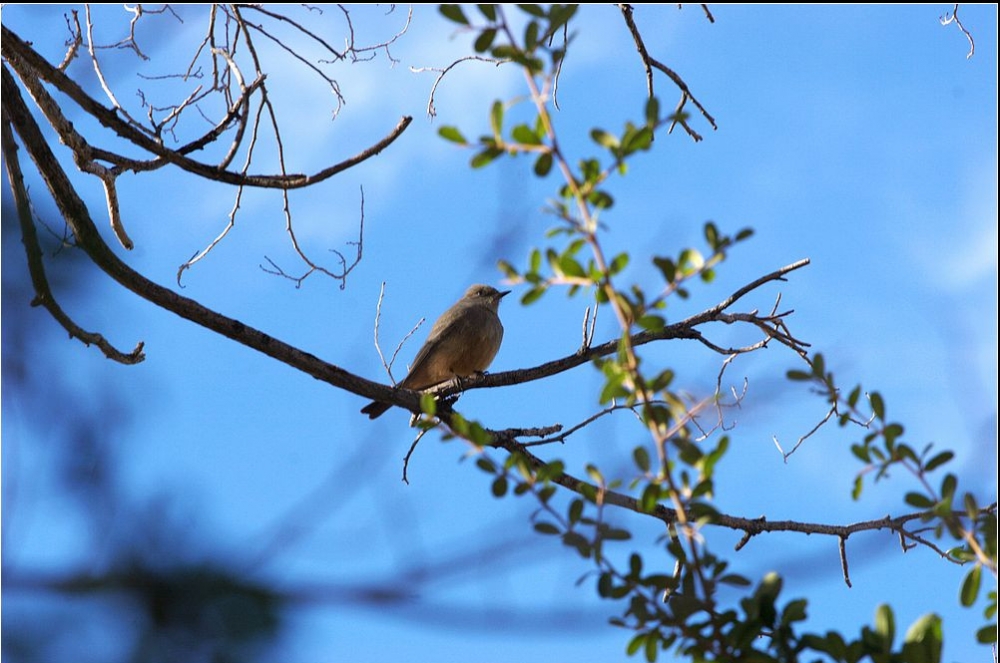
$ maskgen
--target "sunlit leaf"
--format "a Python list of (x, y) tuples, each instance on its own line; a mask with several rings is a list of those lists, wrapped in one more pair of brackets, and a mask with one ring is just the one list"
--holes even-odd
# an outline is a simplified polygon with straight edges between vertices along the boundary
[(438, 134), (446, 140), (467, 146), (468, 142), (462, 133), (454, 126), (444, 126), (439, 129)]

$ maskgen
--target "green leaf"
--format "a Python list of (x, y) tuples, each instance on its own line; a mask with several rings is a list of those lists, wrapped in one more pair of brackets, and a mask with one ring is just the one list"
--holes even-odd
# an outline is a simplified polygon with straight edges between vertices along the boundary
[(478, 153), (471, 159), (470, 164), (472, 168), (480, 168), (489, 164), (499, 156), (503, 154), (504, 151), (494, 146), (491, 146)]
[(718, 578), (718, 582), (727, 585), (739, 587), (747, 587), (752, 585), (752, 582), (746, 577), (736, 574), (728, 574)]
[(506, 260), (500, 259), (497, 263), (498, 269), (509, 279), (518, 279), (520, 275), (514, 266)]
[(978, 597), (981, 583), (981, 574), (982, 568), (980, 564), (976, 564), (967, 575), (962, 584), (960, 595), (961, 604), (965, 607), (971, 607), (975, 602)]
[(655, 631), (650, 631), (646, 640), (644, 651), (645, 657), (648, 663), (654, 663), (656, 660), (658, 655), (659, 643), (658, 633)]
[(424, 393), (421, 396), (420, 403), (421, 411), (429, 416), (433, 416), (436, 414), (437, 402), (436, 398), (432, 394)]
[(933, 500), (921, 493), (915, 492), (908, 492), (905, 496), (905, 502), (914, 507), (923, 510), (932, 508), (935, 504)]
[(974, 496), (970, 493), (967, 492), (964, 497), (963, 503), (967, 514), (970, 520), (975, 520), (977, 516), (979, 509)]
[(538, 46), (539, 26), (537, 21), (531, 20), (526, 27), (524, 39), (524, 46), (527, 51), (532, 51)]
[(595, 190), (590, 193), (587, 197), (587, 200), (598, 209), (610, 209), (614, 203), (613, 197), (609, 194), (603, 191)]
[(659, 104), (658, 99), (654, 97), (650, 97), (647, 101), (645, 107), (645, 116), (647, 125), (652, 126), (658, 123), (659, 119)]
[(662, 316), (649, 314), (641, 317), (635, 322), (642, 328), (649, 331), (658, 331), (664, 328), (666, 324), (666, 320)]
[(952, 502), (957, 486), (957, 479), (954, 474), (949, 473), (944, 478), (942, 482), (941, 493), (942, 501), (948, 502)]
[(997, 643), (997, 628), (996, 624), (992, 624), (983, 627), (977, 631), (976, 638), (978, 643), (987, 645)]
[(550, 523), (546, 522), (539, 522), (534, 524), (534, 530), (542, 534), (551, 535), (557, 535), (561, 533), (561, 530), (556, 526)]
[(619, 147), (619, 142), (617, 138), (611, 134), (599, 128), (594, 128), (590, 133), (592, 140), (599, 145), (608, 149), (615, 149)]
[(454, 22), (465, 25), (469, 25), (469, 22), (460, 6), (456, 4), (444, 4), (439, 7), (440, 13), (446, 18)]
[(626, 376), (623, 372), (618, 374), (609, 376), (605, 384), (599, 397), (599, 403), (602, 405), (606, 404), (617, 398), (627, 398), (631, 393), (625, 388), (624, 383)]
[(806, 619), (807, 615), (806, 611), (807, 603), (806, 599), (798, 599), (792, 601), (787, 604), (783, 611), (781, 621), (783, 625), (788, 625), (797, 621), (802, 621)]
[(586, 274), (583, 268), (577, 260), (571, 256), (564, 254), (558, 258), (558, 266), (560, 271), (567, 276), (579, 278), (584, 278)]
[(869, 396), (870, 403), (874, 414), (877, 419), (884, 421), (885, 415), (885, 407), (884, 402), (881, 396), (878, 392), (872, 392)]
[(645, 646), (645, 643), (649, 633), (640, 633), (631, 639), (628, 644), (626, 649), (627, 655), (632, 656)]
[(580, 556), (585, 559), (589, 558), (592, 551), (591, 543), (584, 537), (576, 532), (570, 531), (563, 534), (562, 541), (564, 545), (575, 548)]
[(484, 53), (490, 49), (497, 34), (497, 30), (492, 28), (486, 28), (479, 34), (474, 43), (474, 48), (477, 53)]
[(945, 451), (940, 453), (927, 462), (924, 469), (927, 473), (948, 462), (954, 457), (954, 453), (950, 451)]
[(546, 177), (551, 170), (553, 163), (553, 158), (551, 152), (542, 152), (536, 161), (534, 167), (534, 173), (539, 177)]
[(496, 474), (496, 466), (494, 462), (489, 458), (481, 454), (476, 461), (477, 468), (478, 467), (484, 471), (492, 474)]
[(603, 476), (600, 471), (596, 466), (592, 464), (588, 464), (586, 467), (586, 471), (592, 480), (599, 485), (605, 484)]
[(660, 270), (665, 280), (669, 283), (673, 283), (676, 278), (677, 269), (675, 264), (671, 259), (662, 257), (654, 257), (653, 261), (655, 266)]
[(629, 255), (623, 252), (615, 256), (609, 266), (609, 274), (614, 275), (622, 271), (627, 265), (629, 261)]
[(859, 384), (851, 391), (847, 399), (847, 403), (851, 408), (855, 407), (860, 397), (861, 389)]
[(495, 136), (499, 139), (502, 133), (502, 129), (504, 114), (504, 104), (498, 100), (492, 104), (490, 115), (490, 124)]
[(578, 498), (573, 500), (570, 505), (567, 512), (568, 518), (571, 524), (574, 524), (580, 521), (585, 506), (583, 500)]
[(639, 446), (634, 449), (633, 456), (635, 463), (639, 470), (644, 473), (649, 472), (651, 466), (649, 454), (645, 447)]
[(713, 250), (717, 250), (720, 243), (718, 229), (715, 223), (710, 221), (705, 223), (704, 229), (704, 233), (707, 243)]
[(529, 259), (529, 269), (532, 273), (536, 273), (540, 271), (541, 265), (541, 252), (538, 248), (534, 248), (531, 252)]
[(459, 130), (459, 129), (453, 126), (444, 126), (439, 129), (438, 134), (446, 140), (463, 145), (467, 145), (468, 142), (464, 136)]
[(875, 623), (875, 632), (879, 634), (883, 640), (887, 653), (891, 648), (895, 634), (895, 627), (893, 611), (889, 605), (885, 604), (881, 604), (876, 608)]
[(895, 440), (903, 435), (904, 429), (900, 424), (894, 423), (886, 426), (883, 432), (883, 435), (886, 441), (886, 446), (891, 448), (895, 442)]
[(492, 493), (496, 498), (502, 497), (506, 494), (508, 487), (508, 481), (504, 475), (499, 475), (494, 480), (491, 487)]
[(487, 20), (492, 21), (496, 21), (496, 6), (491, 4), (478, 4), (477, 7)]
[(526, 4), (518, 4), (517, 7), (523, 11), (529, 14), (538, 18), (545, 18), (546, 16), (545, 10), (538, 5)]
[(558, 5), (551, 5), (549, 13), (550, 26), (547, 32), (553, 33), (569, 21), (575, 14), (580, 5), (574, 4), (568, 4)]
[(853, 484), (852, 495), (852, 499), (856, 501), (860, 498), (862, 492), (863, 486), (863, 478), (860, 474), (855, 477)]
[(512, 138), (517, 142), (528, 145), (541, 145), (541, 139), (539, 135), (526, 124), (518, 124), (512, 131)]
[(902, 652), (902, 660), (914, 663), (939, 663), (941, 659), (942, 639), (941, 618), (933, 614), (928, 614), (918, 619), (908, 630), (904, 639), (904, 644)]
[(626, 155), (639, 151), (643, 151), (647, 150), (651, 147), (653, 140), (653, 130), (647, 127), (643, 128), (629, 135), (623, 145), (623, 150)]
[(812, 364), (813, 375), (821, 378), (825, 378), (825, 360), (823, 354), (816, 352), (813, 357)]
[(794, 381), (807, 381), (812, 379), (812, 374), (801, 370), (792, 369), (792, 370), (787, 371), (786, 375), (787, 379)]
[(652, 483), (647, 485), (643, 491), (639, 501), (640, 510), (645, 513), (653, 513), (661, 497), (661, 491), (657, 485)]

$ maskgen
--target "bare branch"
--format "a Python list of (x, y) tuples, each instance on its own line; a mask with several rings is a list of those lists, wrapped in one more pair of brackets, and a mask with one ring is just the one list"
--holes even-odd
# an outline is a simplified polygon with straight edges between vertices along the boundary
[[(655, 97), (652, 68), (657, 69), (667, 75), (682, 93), (682, 101), (678, 108), (683, 107), (684, 97), (688, 98), (692, 101), (714, 130), (718, 128), (716, 122), (693, 94), (687, 85), (679, 75), (671, 69), (651, 56), (646, 47), (633, 17), (633, 7), (628, 4), (618, 4), (619, 8), (635, 44), (646, 72), (647, 88), (649, 97)], [(693, 133), (692, 137), (700, 141), (700, 136)], [(706, 9), (710, 20), (714, 21)]]
[(477, 55), (460, 58), (443, 69), (438, 68), (422, 67), (418, 68), (410, 67), (411, 73), (437, 72), (438, 74), (433, 84), (431, 89), (427, 106), (427, 113), (429, 117), (436, 117), (437, 113), (434, 101), (435, 94), (438, 86), (448, 72), (459, 64), (468, 61), (474, 61), (487, 62), (499, 66), (510, 60), (500, 60)]
[(414, 439), (404, 458), (404, 461), (402, 473), (402, 481), (409, 486), (408, 475), (407, 477), (408, 466), (410, 459), (415, 450), (417, 445), (427, 432), (433, 428), (421, 428)]
[(953, 22), (955, 23), (968, 40), (970, 47), (969, 51), (967, 55), (967, 59), (971, 59), (975, 52), (975, 45), (974, 40), (971, 34), (964, 26), (958, 17), (958, 12), (959, 4), (956, 3), (951, 14), (946, 14), (939, 19), (942, 26), (946, 26)]
[[(2, 124), (2, 147), (4, 159), (25, 247), (30, 275), (35, 292), (32, 306), (43, 306), (56, 321), (69, 333), (70, 337), (78, 339), (88, 346), (94, 344), (110, 359), (125, 364), (135, 364), (144, 360), (143, 342), (139, 342), (131, 352), (127, 353), (118, 350), (99, 333), (87, 332), (76, 324), (61, 308), (52, 293), (45, 273), (41, 250), (31, 216), (29, 200), (22, 173), (10, 121), (7, 115), (7, 108), (4, 104)], [(9, 77), (6, 68), (3, 72), (5, 82)]]
[(40, 78), (48, 82), (68, 96), (95, 119), (137, 146), (184, 170), (209, 179), (229, 184), (267, 188), (290, 189), (301, 188), (321, 182), (378, 154), (394, 142), (412, 122), (412, 117), (404, 116), (390, 133), (358, 154), (310, 175), (300, 174), (262, 175), (237, 173), (218, 166), (203, 163), (186, 157), (177, 151), (167, 148), (159, 141), (117, 116), (115, 112), (100, 104), (84, 92), (77, 83), (43, 59), (27, 44), (5, 26), (0, 26), (3, 55), (27, 86), (28, 80)]
[(105, 243), (92, 218), (86, 205), (77, 193), (62, 167), (55, 157), (8, 70), (2, 68), (3, 111), (22, 141), (52, 195), (63, 217), (71, 227), (79, 245), (97, 266), (127, 289), (162, 308), (295, 368), (317, 379), (365, 398), (402, 401), (404, 406), (412, 410), (419, 409), (419, 396), (393, 392), (390, 388), (362, 378), (236, 320), (218, 313), (191, 299), (182, 296), (151, 281), (128, 266)]
[(849, 589), (853, 586), (850, 580), (848, 568), (848, 563), (846, 551), (846, 536), (840, 536), (838, 539), (840, 557), (843, 575), (846, 584)]

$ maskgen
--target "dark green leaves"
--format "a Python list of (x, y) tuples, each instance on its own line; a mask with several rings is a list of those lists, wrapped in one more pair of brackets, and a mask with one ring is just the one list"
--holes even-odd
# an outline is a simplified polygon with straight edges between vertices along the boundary
[(448, 4), (444, 5), (440, 5), (439, 8), (440, 13), (446, 18), (456, 23), (463, 25), (469, 25), (469, 21), (465, 16), (461, 6), (456, 4)]

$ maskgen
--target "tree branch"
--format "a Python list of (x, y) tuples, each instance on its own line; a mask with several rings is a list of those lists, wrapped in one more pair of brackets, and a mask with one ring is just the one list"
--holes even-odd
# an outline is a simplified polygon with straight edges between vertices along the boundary
[(62, 310), (51, 291), (45, 272), (43, 258), (36, 231), (32, 221), (27, 191), (24, 183), (10, 122), (4, 105), (2, 123), (2, 150), (19, 222), (28, 262), (29, 271), (35, 294), (32, 306), (43, 306), (56, 321), (69, 333), (70, 337), (78, 339), (88, 346), (94, 344), (110, 359), (125, 364), (135, 364), (144, 360), (143, 342), (139, 342), (131, 352), (125, 353), (117, 349), (100, 334), (88, 332), (80, 327)]
[(325, 180), (378, 154), (395, 141), (412, 122), (412, 116), (403, 116), (398, 123), (385, 137), (353, 156), (310, 175), (302, 174), (271, 175), (243, 174), (187, 158), (177, 151), (170, 149), (122, 119), (112, 110), (95, 101), (74, 81), (49, 63), (4, 25), (2, 31), (2, 53), (24, 82), (37, 77), (50, 83), (77, 103), (82, 109), (121, 137), (188, 172), (217, 181), (229, 184), (289, 190), (309, 186)]
[[(915, 521), (921, 521), (927, 514), (926, 510), (899, 516), (857, 522), (845, 525), (834, 525), (783, 520), (779, 521), (770, 521), (763, 517), (753, 519), (719, 513), (714, 514), (708, 519), (709, 524), (735, 530), (743, 531), (744, 535), (735, 548), (738, 552), (755, 536), (762, 533), (791, 532), (826, 535), (839, 537), (842, 545), (850, 535), (861, 532), (887, 529), (909, 539), (926, 545), (931, 544), (906, 529), (907, 525)], [(553, 478), (553, 482), (585, 497), (589, 495), (600, 494), (602, 503), (619, 507), (660, 520), (669, 525), (680, 521), (676, 509), (658, 504), (650, 511), (643, 509), (638, 500), (628, 495), (583, 481), (567, 473), (563, 472)], [(532, 469), (536, 471), (544, 467), (546, 462), (534, 454), (509, 431), (486, 430), (492, 439), (485, 445), (503, 449), (512, 454), (517, 454), (524, 458)], [(453, 413), (447, 408), (438, 411), (439, 418), (451, 428)], [(995, 513), (998, 504), (994, 503), (979, 510), (979, 514)], [(694, 513), (684, 513), (685, 519), (693, 522), (698, 518)], [(952, 515), (959, 518), (969, 516), (964, 512), (955, 511)], [(842, 559), (846, 579), (846, 554)], [(948, 555), (935, 548), (941, 555)]]

